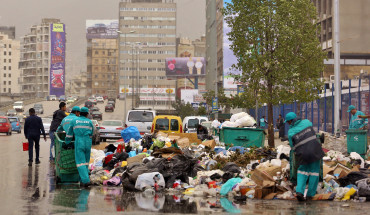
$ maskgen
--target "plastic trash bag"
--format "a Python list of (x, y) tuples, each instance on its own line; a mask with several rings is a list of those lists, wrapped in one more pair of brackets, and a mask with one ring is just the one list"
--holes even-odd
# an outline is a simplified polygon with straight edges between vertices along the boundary
[(248, 115), (246, 116), (245, 116), (235, 121), (235, 123), (239, 125), (239, 127), (251, 127), (255, 125), (256, 123), (255, 119), (252, 117)]
[(141, 191), (142, 191), (147, 187), (153, 187), (156, 185), (163, 189), (165, 187), (165, 183), (163, 175), (158, 172), (153, 172), (151, 173), (145, 173), (138, 176), (135, 186), (135, 188)]
[(214, 128), (220, 128), (218, 127), (222, 124), (217, 120), (214, 120), (211, 124), (211, 127)]
[(222, 124), (222, 128), (225, 127), (238, 127), (238, 125), (234, 122), (227, 121)]
[(224, 185), (222, 185), (220, 192), (221, 195), (224, 196), (228, 194), (236, 184), (240, 183), (243, 180), (240, 178), (233, 178), (229, 179)]
[(239, 119), (246, 116), (249, 116), (247, 113), (243, 112), (239, 113), (238, 113), (231, 116), (230, 121), (231, 122), (235, 122)]
[(121, 131), (121, 135), (124, 141), (125, 142), (129, 142), (131, 139), (138, 140), (142, 138), (139, 131), (138, 131), (137, 127), (133, 126), (131, 126)]
[(356, 183), (358, 187), (358, 195), (361, 197), (365, 197), (370, 198), (370, 178), (365, 178), (367, 179), (363, 179), (356, 182)]
[(240, 173), (241, 171), (239, 167), (239, 166), (232, 162), (227, 162), (229, 163), (226, 163), (222, 170), (222, 171), (227, 172), (236, 173)]
[(337, 180), (339, 183), (341, 187), (345, 187), (345, 186), (353, 184), (354, 185), (357, 181), (368, 178), (369, 177), (365, 174), (360, 172), (350, 172), (347, 176), (340, 178)]

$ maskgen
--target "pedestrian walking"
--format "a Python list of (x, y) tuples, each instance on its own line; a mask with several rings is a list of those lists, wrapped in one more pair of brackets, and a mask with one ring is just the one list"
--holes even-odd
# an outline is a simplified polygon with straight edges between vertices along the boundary
[(59, 105), (59, 109), (54, 112), (53, 115), (53, 119), (51, 123), (50, 128), (49, 135), (51, 140), (50, 149), (50, 155), (49, 160), (52, 162), (54, 162), (53, 152), (53, 148), (55, 144), (55, 134), (54, 134), (57, 130), (63, 119), (67, 116), (65, 112), (66, 110), (66, 104), (65, 102), (61, 102)]
[[(310, 121), (306, 119), (303, 120), (297, 117), (297, 115), (293, 112), (291, 112), (286, 115), (285, 120), (290, 126), (288, 133), (289, 142), (291, 149), (290, 163), (291, 169), (291, 179), (292, 177), (292, 173), (295, 172), (294, 168), (298, 165), (297, 174), (297, 178), (296, 195), (298, 200), (301, 201), (312, 199), (313, 196), (315, 196), (319, 180), (320, 168), (321, 162), (320, 160), (324, 157), (324, 153), (322, 149), (321, 144), (317, 141), (316, 134), (314, 130)], [(304, 197), (305, 189), (308, 180), (308, 190), (306, 200)]]
[(66, 139), (66, 144), (70, 144), (74, 135), (75, 139), (75, 157), (77, 169), (79, 173), (80, 177), (80, 182), (82, 186), (87, 187), (91, 185), (90, 183), (88, 165), (90, 160), (90, 156), (92, 143), (92, 138), (94, 127), (92, 121), (88, 119), (89, 109), (85, 107), (81, 108), (80, 117), (76, 117), (75, 119), (71, 121), (70, 126), (67, 132)]
[(367, 125), (368, 121), (368, 120), (363, 112), (357, 110), (355, 106), (351, 105), (350, 105), (347, 112), (351, 113), (352, 115), (349, 126), (349, 129), (361, 129), (365, 127)]
[(279, 129), (279, 138), (284, 138), (285, 134), (285, 126), (284, 119), (281, 114), (279, 114), (279, 118), (277, 120), (277, 129)]
[(265, 116), (263, 116), (260, 120), (260, 126), (261, 128), (265, 128), (266, 126), (267, 121), (265, 120)]
[(29, 117), (26, 118), (24, 128), (24, 134), (26, 139), (28, 139), (29, 147), (29, 160), (28, 166), (32, 166), (33, 158), (33, 147), (35, 144), (35, 151), (36, 157), (35, 162), (36, 164), (40, 164), (39, 155), (40, 147), (39, 143), (40, 141), (40, 137), (41, 133), (44, 137), (45, 142), (46, 140), (46, 136), (42, 120), (40, 117), (36, 116), (34, 108), (30, 108), (29, 111)]
[(80, 111), (81, 111), (80, 107), (76, 106), (72, 108), (71, 112), (68, 116), (63, 119), (57, 130), (59, 133), (59, 131), (63, 131), (67, 132), (68, 131), (71, 124), (70, 124), (75, 118), (80, 116)]

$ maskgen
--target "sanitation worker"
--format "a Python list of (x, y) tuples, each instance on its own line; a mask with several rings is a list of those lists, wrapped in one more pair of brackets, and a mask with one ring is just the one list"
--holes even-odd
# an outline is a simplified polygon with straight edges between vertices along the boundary
[[(324, 155), (321, 145), (316, 138), (316, 134), (314, 130), (310, 121), (306, 119), (303, 120), (297, 117), (297, 115), (293, 112), (291, 112), (286, 115), (285, 120), (290, 126), (288, 133), (289, 142), (292, 150), (291, 153), (291, 161), (295, 162), (296, 166), (298, 166), (297, 175), (296, 198), (300, 201), (310, 200), (316, 193), (317, 188), (319, 179), (321, 160)], [(305, 188), (308, 181), (308, 190), (306, 200), (304, 196)], [(294, 163), (291, 163), (291, 174), (292, 172), (292, 166), (294, 169)]]
[(360, 129), (364, 128), (365, 125), (367, 125), (368, 121), (364, 113), (360, 111), (357, 110), (355, 106), (351, 105), (350, 105), (347, 112), (350, 112), (352, 115), (349, 126), (349, 129)]
[(80, 107), (76, 106), (74, 107), (73, 107), (71, 112), (68, 116), (63, 119), (60, 125), (57, 130), (58, 131), (63, 131), (68, 132), (70, 125), (70, 124), (75, 118), (80, 116), (80, 111), (81, 111)]
[(92, 121), (88, 119), (89, 109), (85, 107), (81, 108), (80, 117), (76, 117), (75, 119), (71, 121), (66, 137), (66, 144), (68, 144), (72, 141), (73, 135), (75, 138), (75, 157), (76, 163), (80, 178), (80, 182), (81, 186), (85, 187), (89, 187), (91, 185), (89, 177), (89, 173), (88, 166), (90, 160), (90, 156), (92, 143), (92, 138), (94, 128)]

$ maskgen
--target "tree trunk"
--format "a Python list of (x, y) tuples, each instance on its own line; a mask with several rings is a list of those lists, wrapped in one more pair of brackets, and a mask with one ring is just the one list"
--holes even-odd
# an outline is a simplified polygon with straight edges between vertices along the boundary
[(268, 143), (269, 147), (275, 148), (274, 139), (274, 135), (273, 118), (273, 105), (271, 101), (272, 101), (272, 93), (273, 87), (271, 83), (268, 83), (268, 90), (270, 98), (267, 104), (268, 108)]

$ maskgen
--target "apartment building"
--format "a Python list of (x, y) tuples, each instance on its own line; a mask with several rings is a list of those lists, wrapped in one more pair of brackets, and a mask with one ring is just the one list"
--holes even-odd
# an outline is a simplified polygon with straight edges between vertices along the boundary
[(176, 3), (172, 0), (122, 0), (119, 4), (119, 20), (120, 44), (119, 48), (120, 52), (120, 96), (126, 93), (136, 99), (134, 106), (147, 106), (151, 107), (158, 106), (169, 106), (175, 99), (175, 92), (176, 80), (167, 80), (165, 69), (165, 62), (167, 58), (176, 56)]
[(28, 34), (21, 38), (21, 57), (20, 62), (21, 76), (20, 80), (21, 84), (21, 89), (25, 96), (30, 97), (45, 97), (49, 95), (55, 95), (57, 96), (64, 95), (65, 85), (65, 25), (61, 23), (59, 19), (54, 19), (44, 18), (40, 24), (31, 26)]
[(16, 31), (15, 26), (0, 26), (0, 33), (2, 33), (8, 35), (8, 38), (14, 40), (16, 36)]

